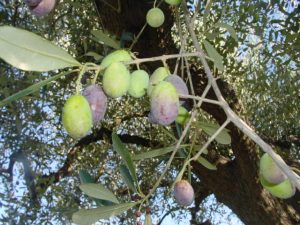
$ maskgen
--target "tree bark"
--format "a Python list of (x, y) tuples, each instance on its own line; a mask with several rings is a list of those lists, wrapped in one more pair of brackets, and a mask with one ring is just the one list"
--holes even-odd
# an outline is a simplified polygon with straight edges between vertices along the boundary
[[(273, 197), (259, 184), (258, 175), (258, 152), (254, 143), (232, 124), (227, 125), (232, 139), (231, 148), (234, 154), (234, 160), (222, 160), (221, 156), (217, 171), (210, 171), (206, 169), (198, 163), (193, 163), (193, 171), (200, 179), (204, 187), (213, 192), (218, 200), (228, 206), (245, 224), (254, 225), (276, 224), (289, 225), (300, 223), (299, 197), (299, 191), (292, 200), (279, 200)], [(130, 32), (137, 36), (145, 22), (146, 12), (154, 4), (148, 1), (136, 0), (120, 0), (120, 12), (118, 12), (106, 4), (101, 0), (95, 0), (101, 21), (105, 29), (112, 34), (118, 37), (124, 32)], [(165, 14), (166, 20), (164, 24), (161, 28), (155, 29), (147, 26), (133, 49), (134, 52), (138, 52), (138, 57), (148, 57), (179, 52), (174, 43), (171, 36), (171, 27), (174, 25), (173, 14), (174, 9), (163, 3), (161, 7)], [(234, 92), (227, 83), (219, 79), (218, 84), (224, 96), (228, 101), (233, 110), (238, 114), (243, 110)], [(206, 77), (202, 69), (192, 65), (191, 71), (196, 94), (201, 95), (207, 83)], [(226, 116), (221, 108), (211, 104), (203, 104), (202, 109), (212, 115), (220, 124), (226, 120)], [(146, 64), (151, 71), (156, 67), (162, 65), (158, 63)], [(110, 4), (118, 7), (118, 0), (110, 0)], [(207, 97), (215, 99), (214, 93), (211, 89)], [(172, 62), (167, 63), (172, 66)]]

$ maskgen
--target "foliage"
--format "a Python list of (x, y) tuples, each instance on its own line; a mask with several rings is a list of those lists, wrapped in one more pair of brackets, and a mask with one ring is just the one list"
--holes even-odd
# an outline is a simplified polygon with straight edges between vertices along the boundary
[[(55, 71), (42, 73), (21, 71), (0, 60), (0, 134), (0, 145), (2, 154), (0, 158), (1, 172), (1, 200), (4, 210), (0, 222), (12, 224), (25, 224), (64, 223), (66, 219), (81, 206), (91, 208), (101, 206), (95, 214), (104, 209), (106, 218), (117, 210), (118, 214), (130, 208), (126, 214), (114, 219), (116, 223), (133, 224), (134, 219), (135, 203), (130, 203), (137, 192), (147, 193), (157, 180), (175, 143), (177, 133), (171, 128), (151, 125), (146, 117), (149, 106), (146, 99), (134, 99), (127, 96), (109, 101), (108, 111), (102, 123), (94, 127), (95, 134), (102, 129), (104, 133), (99, 140), (86, 146), (74, 142), (64, 131), (61, 124), (61, 110), (66, 99), (74, 93), (76, 80), (73, 72), (66, 68), (61, 70), (61, 74), (56, 75)], [(299, 159), (299, 147), (291, 142), (292, 138), (300, 135), (299, 112), (299, 50), (300, 46), (299, 25), (300, 14), (290, 2), (280, 1), (267, 3), (263, 1), (211, 1), (208, 5), (201, 1), (195, 29), (209, 56), (211, 65), (219, 75), (233, 85), (245, 108), (244, 116), (250, 120), (255, 128), (264, 138), (273, 142), (284, 140), (291, 143), (287, 150), (292, 157)], [(29, 13), (22, 1), (0, 3), (0, 11), (1, 25), (11, 25), (31, 31), (47, 39), (69, 52), (70, 57), (74, 57), (74, 65), (79, 66), (76, 61), (97, 63), (113, 48), (119, 48), (122, 41), (108, 35), (103, 31), (92, 1), (84, 1), (62, 0), (58, 5), (53, 15), (38, 20)], [(191, 127), (190, 133), (198, 133), (198, 137), (193, 141), (194, 145), (182, 145), (160, 187), (146, 205), (154, 205), (158, 202), (163, 202), (153, 214), (157, 220), (164, 213), (176, 207), (174, 200), (165, 200), (166, 196), (171, 198), (169, 189), (182, 165), (182, 160), (188, 153), (197, 151), (206, 140), (217, 130), (218, 126), (212, 123), (210, 116), (203, 113), (196, 119), (201, 122)], [(46, 178), (63, 166), (70, 152), (74, 153), (72, 172), (58, 182)], [(210, 148), (218, 149), (225, 155), (231, 157), (230, 148), (221, 144), (230, 144), (230, 137), (224, 129)], [(105, 194), (109, 190), (109, 199), (100, 197), (98, 202), (95, 198), (103, 193), (92, 195), (89, 190), (84, 192), (94, 198), (88, 198), (81, 190), (85, 187), (83, 183), (95, 183), (101, 184)], [(157, 145), (155, 147), (147, 145), (124, 144), (116, 133), (121, 137), (125, 135), (142, 138)], [(32, 171), (27, 171), (22, 160), (18, 161), (12, 169), (11, 174), (2, 172), (8, 167), (13, 154), (27, 158)], [(209, 169), (215, 170), (216, 166), (207, 161), (204, 157), (199, 157), (200, 163)], [(91, 182), (80, 181), (79, 171), (88, 171)], [(36, 178), (35, 184), (45, 183), (46, 189), (34, 189), (31, 184), (33, 173)], [(89, 71), (82, 79), (83, 85), (89, 84), (94, 77)], [(205, 218), (209, 217), (210, 213), (206, 206), (201, 210)], [(121, 202), (119, 206), (107, 204), (103, 199), (116, 203)], [(175, 26), (174, 31), (174, 40), (180, 40)], [(213, 207), (218, 207), (217, 203), (206, 203)], [(183, 176), (192, 177), (191, 173), (187, 171)], [(190, 8), (196, 8), (196, 4), (191, 1)], [(186, 33), (186, 27), (182, 26), (181, 32)], [(42, 70), (58, 69), (63, 67), (55, 67)], [(192, 44), (188, 42), (188, 48), (192, 50)], [(177, 16), (184, 17), (181, 11)], [(91, 187), (95, 184), (84, 184)], [(111, 196), (119, 196), (117, 200)], [(40, 196), (41, 202), (36, 201)], [(80, 151), (75, 153), (74, 148)]]

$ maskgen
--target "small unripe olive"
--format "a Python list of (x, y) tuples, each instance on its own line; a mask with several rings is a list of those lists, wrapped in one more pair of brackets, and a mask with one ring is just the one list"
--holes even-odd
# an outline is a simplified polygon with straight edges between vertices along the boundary
[(124, 95), (125, 95), (128, 90), (130, 83), (130, 74), (126, 66), (123, 64), (119, 62), (115, 62), (108, 66), (104, 73), (103, 80), (103, 88), (106, 94), (111, 97), (114, 98), (120, 97)]
[(43, 1), (35, 0), (25, 0), (25, 3), (28, 5), (31, 12), (33, 14), (37, 16), (44, 16), (50, 13), (54, 8), (56, 4), (56, 0), (41, 0)]
[(164, 1), (170, 5), (177, 5), (181, 3), (183, 1), (181, 0), (166, 0)]
[(145, 95), (147, 89), (149, 84), (149, 76), (147, 72), (143, 70), (136, 70), (131, 74), (130, 85), (128, 91), (129, 95), (136, 98), (139, 98)]
[(177, 116), (175, 121), (179, 124), (184, 125), (187, 121), (188, 123), (189, 117), (190, 119), (190, 115), (189, 113), (184, 107), (180, 106), (179, 109), (178, 116)]
[(154, 86), (155, 86), (160, 82), (164, 80), (164, 79), (170, 75), (170, 71), (165, 67), (159, 67), (154, 71), (150, 77), (149, 81), (149, 85), (147, 91), (148, 96), (150, 97)]
[(149, 25), (154, 28), (160, 27), (163, 23), (165, 19), (165, 18), (164, 14), (162, 10), (158, 8), (153, 8), (148, 11), (146, 16), (146, 20)]
[(92, 113), (89, 104), (87, 100), (84, 96), (80, 95), (72, 95), (66, 102), (63, 108), (62, 121), (64, 127), (70, 136), (74, 138), (74, 139), (78, 139), (83, 137), (86, 136), (92, 127)]
[(260, 159), (260, 172), (266, 181), (273, 184), (278, 184), (282, 182), (287, 178), (286, 176), (276, 164), (269, 154), (265, 153)]
[(193, 188), (189, 182), (185, 180), (181, 180), (177, 182), (176, 181), (173, 192), (175, 199), (178, 204), (182, 206), (187, 206), (191, 205), (194, 200), (194, 192)]
[(123, 49), (119, 49), (112, 52), (103, 58), (103, 59), (100, 65), (102, 67), (106, 67), (112, 64), (112, 63), (119, 62), (130, 62), (132, 60), (131, 53), (128, 51)]

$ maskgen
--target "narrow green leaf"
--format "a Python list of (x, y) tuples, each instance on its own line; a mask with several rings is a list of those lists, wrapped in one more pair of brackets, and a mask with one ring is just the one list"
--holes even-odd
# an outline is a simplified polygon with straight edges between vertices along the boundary
[(233, 27), (228, 24), (220, 22), (219, 22), (214, 25), (222, 28), (225, 28), (230, 34), (232, 38), (234, 38), (236, 42), (238, 42), (238, 38), (236, 33)]
[[(80, 180), (82, 184), (93, 183), (95, 183), (94, 177), (93, 179), (92, 176), (85, 170), (80, 170), (79, 174)], [(95, 198), (91, 197), (91, 198), (97, 205), (98, 206), (105, 206), (112, 205), (114, 204), (110, 201), (102, 200)]]
[(219, 32), (218, 31), (214, 31), (206, 34), (206, 38), (210, 40), (214, 40), (219, 34)]
[(37, 35), (28, 31), (8, 26), (0, 26), (0, 57), (6, 62), (17, 68), (27, 71), (35, 71), (44, 72), (52, 70), (65, 68), (68, 67), (81, 66), (81, 64), (65, 51), (57, 46)]
[(138, 203), (135, 202), (131, 202), (133, 203), (125, 203), (117, 205), (110, 206), (106, 206), (92, 209), (82, 209), (76, 212), (72, 215), (72, 221), (77, 224), (83, 225), (87, 225), (92, 224), (101, 219), (107, 219), (111, 217), (112, 216), (116, 216), (123, 213), (124, 212), (133, 207)]
[(121, 156), (127, 167), (128, 168), (131, 175), (135, 183), (136, 185), (137, 183), (137, 178), (135, 166), (131, 157), (131, 155), (124, 144), (122, 142), (118, 136), (117, 134), (113, 133), (112, 135), (113, 149)]
[[(204, 132), (210, 136), (211, 136), (218, 130), (220, 126), (218, 124), (202, 122), (198, 122), (199, 126)], [(227, 129), (223, 129), (216, 137), (215, 139), (218, 143), (222, 144), (227, 145), (231, 143), (231, 138), (229, 134)]]
[(61, 215), (69, 220), (73, 219), (72, 218), (73, 213), (74, 213), (79, 210), (76, 208), (69, 208), (65, 209), (59, 209), (57, 212), (61, 214), (63, 214)]
[(85, 170), (80, 170), (79, 173), (80, 180), (82, 184), (91, 183), (95, 183), (95, 182), (91, 175)]
[(103, 185), (99, 184), (89, 183), (85, 183), (87, 184), (81, 184), (79, 187), (83, 192), (89, 196), (94, 198), (99, 199), (110, 201), (114, 203), (119, 203), (119, 202), (113, 193), (104, 187)]
[(109, 46), (115, 49), (120, 49), (120, 43), (114, 39), (109, 36), (108, 34), (103, 32), (104, 31), (98, 30), (93, 30), (92, 32), (91, 30), (91, 34), (97, 39), (97, 41), (104, 43), (104, 44)]
[(200, 156), (197, 160), (199, 163), (205, 167), (210, 170), (217, 170), (217, 167), (204, 158)]
[(137, 192), (136, 187), (135, 187), (133, 179), (128, 169), (125, 165), (122, 164), (120, 167), (120, 172), (122, 177), (124, 181), (128, 187), (128, 188), (134, 192)]
[(208, 41), (204, 40), (203, 42), (206, 50), (208, 54), (208, 56), (214, 60), (214, 63), (217, 68), (221, 71), (225, 70), (224, 69), (223, 60), (223, 58), (217, 51)]
[(15, 101), (23, 97), (33, 93), (37, 91), (42, 87), (48, 84), (53, 81), (58, 79), (61, 77), (72, 73), (76, 71), (74, 70), (72, 71), (64, 72), (56, 75), (45, 80), (30, 86), (29, 87), (18, 92), (8, 97), (1, 101), (0, 102), (0, 108), (4, 106), (5, 106), (13, 101)]
[[(176, 146), (169, 146), (171, 147), (167, 147), (156, 149), (151, 151), (145, 152), (135, 155), (132, 157), (135, 161), (147, 159), (156, 157), (161, 156), (168, 153), (173, 151), (174, 150)], [(183, 145), (180, 147), (186, 147), (189, 145)]]
[(103, 56), (95, 52), (91, 51), (90, 51), (86, 53), (85, 56), (89, 56), (94, 58), (94, 60), (98, 61), (102, 59), (103, 57)]
[[(173, 151), (176, 146), (169, 146), (171, 147), (167, 147), (156, 149), (151, 151), (145, 152), (132, 156), (133, 160), (138, 161), (138, 160), (142, 160), (150, 158), (152, 158), (164, 155)], [(181, 145), (180, 148), (185, 148), (191, 146), (187, 144), (184, 145)], [(201, 146), (195, 145), (194, 148), (197, 148)], [(207, 153), (207, 149), (204, 153), (205, 154)]]
[(203, 22), (204, 26), (206, 25), (210, 11), (213, 1), (214, 0), (208, 0), (206, 5), (205, 8), (204, 14), (203, 17)]
[(136, 155), (133, 155), (132, 159), (136, 161), (140, 160), (144, 160), (145, 159), (157, 157), (168, 153), (173, 151), (175, 147), (176, 146), (171, 146), (169, 147), (161, 148), (154, 150), (146, 152), (141, 153)]

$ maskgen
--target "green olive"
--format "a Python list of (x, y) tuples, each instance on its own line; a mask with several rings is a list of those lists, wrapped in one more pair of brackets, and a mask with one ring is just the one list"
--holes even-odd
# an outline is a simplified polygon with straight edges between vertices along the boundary
[(149, 10), (146, 16), (146, 20), (149, 25), (150, 26), (154, 28), (160, 27), (164, 22), (165, 18), (164, 14), (162, 10), (158, 8), (153, 8)]
[(75, 139), (79, 139), (87, 135), (90, 130), (92, 127), (92, 113), (89, 104), (87, 100), (84, 96), (80, 95), (72, 95), (66, 102), (63, 109), (62, 122), (64, 127), (70, 136)]
[(129, 95), (136, 98), (139, 98), (145, 95), (146, 91), (148, 87), (149, 81), (149, 76), (147, 72), (143, 70), (136, 70), (131, 74), (130, 85), (128, 91)]
[(130, 74), (126, 66), (123, 64), (119, 62), (114, 62), (116, 63), (113, 63), (105, 70), (103, 78), (103, 88), (106, 94), (111, 97), (114, 98), (120, 97), (124, 95), (125, 95), (128, 90), (130, 83)]

